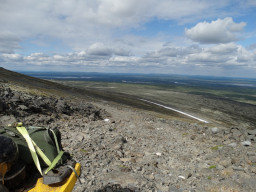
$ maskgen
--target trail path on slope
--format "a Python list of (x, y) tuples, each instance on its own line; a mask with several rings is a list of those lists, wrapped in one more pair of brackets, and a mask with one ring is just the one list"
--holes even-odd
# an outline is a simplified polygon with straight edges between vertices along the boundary
[(189, 117), (197, 120), (201, 122), (208, 123), (208, 121), (202, 119), (189, 114), (173, 108), (160, 104), (150, 101), (143, 99), (139, 99), (142, 101), (144, 101), (158, 106), (171, 110), (179, 113)]

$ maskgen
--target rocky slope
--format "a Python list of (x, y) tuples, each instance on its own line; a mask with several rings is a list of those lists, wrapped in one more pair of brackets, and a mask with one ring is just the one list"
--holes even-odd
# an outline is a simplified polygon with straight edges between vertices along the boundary
[(216, 127), (208, 124), (190, 123), (182, 121), (158, 118), (152, 113), (102, 101), (89, 102), (79, 99), (67, 97), (60, 97), (46, 94), (31, 92), (19, 86), (5, 80), (0, 81), (0, 126), (4, 126), (10, 123), (21, 121), (26, 125), (34, 125), (60, 128), (62, 135), (62, 142), (65, 150), (71, 152), (74, 158), (82, 164), (81, 184), (77, 183), (73, 192), (90, 191), (146, 191), (178, 192), (187, 191), (256, 191), (256, 157), (255, 148), (256, 130), (246, 130), (239, 127)]

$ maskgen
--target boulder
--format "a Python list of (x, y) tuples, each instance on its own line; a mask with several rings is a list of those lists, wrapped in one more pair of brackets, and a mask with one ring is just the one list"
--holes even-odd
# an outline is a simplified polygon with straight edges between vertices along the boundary
[(7, 126), (8, 124), (12, 124), (16, 122), (17, 121), (15, 117), (11, 115), (11, 116), (4, 115), (6, 116), (1, 116), (0, 119), (0, 126)]

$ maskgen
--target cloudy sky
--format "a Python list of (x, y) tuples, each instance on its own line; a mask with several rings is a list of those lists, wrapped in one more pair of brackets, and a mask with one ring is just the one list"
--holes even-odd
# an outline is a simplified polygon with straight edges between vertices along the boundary
[(125, 72), (140, 73), (160, 73), (202, 75), (251, 77), (256, 77), (256, 0), (117, 0), (42, 0), (38, 1), (32, 0), (0, 0), (0, 66), (11, 70), (20, 71), (63, 71), (108, 72), (121, 73)]

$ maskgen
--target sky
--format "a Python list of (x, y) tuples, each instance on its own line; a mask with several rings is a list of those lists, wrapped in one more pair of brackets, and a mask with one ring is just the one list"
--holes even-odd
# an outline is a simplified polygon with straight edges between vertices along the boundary
[(117, 0), (42, 0), (38, 1), (32, 0), (0, 0), (0, 66), (10, 70), (19, 71), (55, 71), (129, 73), (154, 73), (235, 77), (249, 77), (256, 78), (256, 0)]

